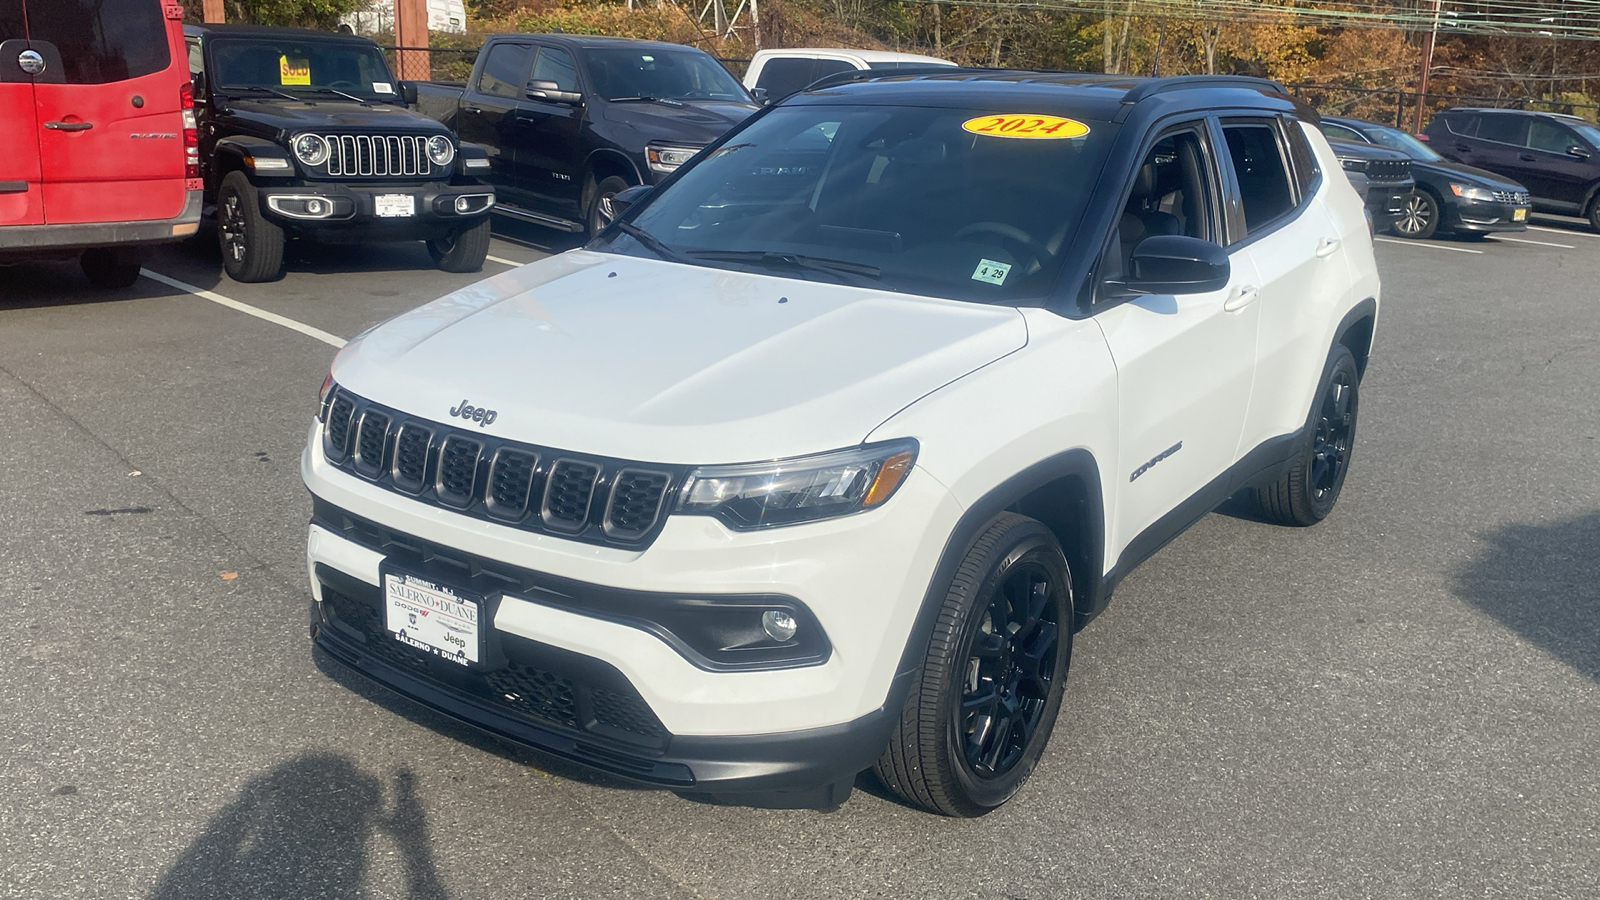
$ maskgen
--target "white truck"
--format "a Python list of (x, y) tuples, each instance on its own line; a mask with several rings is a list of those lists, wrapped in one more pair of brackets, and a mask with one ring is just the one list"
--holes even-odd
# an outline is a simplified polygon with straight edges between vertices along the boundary
[(745, 87), (755, 93), (759, 88), (769, 102), (776, 102), (829, 75), (856, 70), (892, 70), (933, 66), (955, 67), (956, 63), (936, 57), (888, 51), (823, 48), (787, 48), (758, 51), (752, 58), (743, 80)]

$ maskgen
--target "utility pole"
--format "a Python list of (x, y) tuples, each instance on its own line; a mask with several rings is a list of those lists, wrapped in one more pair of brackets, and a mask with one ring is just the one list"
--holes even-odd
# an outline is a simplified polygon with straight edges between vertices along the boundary
[(1433, 0), (1433, 9), (1432, 26), (1425, 40), (1422, 65), (1419, 82), (1419, 88), (1415, 107), (1413, 133), (1420, 133), (1422, 129), (1422, 119), (1439, 24), (1442, 0)]
[(203, 23), (224, 23), (226, 20), (224, 0), (203, 0)]
[(395, 40), (397, 47), (424, 48), (411, 50), (397, 50), (396, 55), (398, 74), (402, 80), (427, 80), (431, 78), (431, 57), (426, 49), (429, 45), (428, 14), (426, 0), (394, 0), (394, 20)]

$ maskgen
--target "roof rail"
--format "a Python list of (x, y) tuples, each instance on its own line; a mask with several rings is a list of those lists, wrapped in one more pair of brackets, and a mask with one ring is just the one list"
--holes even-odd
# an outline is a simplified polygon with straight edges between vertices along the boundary
[(1131, 105), (1136, 104), (1153, 95), (1169, 91), (1205, 87), (1241, 87), (1272, 90), (1284, 94), (1288, 94), (1286, 87), (1279, 81), (1249, 76), (1221, 75), (1185, 75), (1151, 79), (1142, 83), (1127, 93), (1120, 102)]

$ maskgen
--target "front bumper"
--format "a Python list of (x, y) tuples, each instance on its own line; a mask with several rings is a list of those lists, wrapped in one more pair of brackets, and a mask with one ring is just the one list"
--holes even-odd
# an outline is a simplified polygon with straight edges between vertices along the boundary
[(1506, 203), (1499, 201), (1477, 201), (1457, 199), (1448, 225), (1453, 231), (1480, 233), (1526, 231), (1531, 209), (1531, 204)]
[[(435, 183), (420, 185), (348, 185), (340, 183), (308, 182), (297, 186), (263, 187), (258, 190), (262, 213), (277, 223), (298, 232), (313, 234), (332, 243), (371, 240), (409, 240), (441, 237), (484, 218), (495, 205), (495, 192), (490, 186)], [(381, 206), (394, 206), (396, 198), (409, 198), (398, 205), (411, 211), (405, 215), (380, 215)]]
[(8, 226), (0, 230), (0, 258), (24, 258), (92, 248), (157, 244), (180, 240), (196, 233), (202, 210), (202, 191), (188, 190), (186, 196), (184, 208), (177, 216), (169, 219), (143, 221), (46, 225)]
[(1410, 184), (1399, 185), (1376, 182), (1370, 182), (1366, 196), (1367, 207), (1371, 214), (1377, 231), (1382, 231), (1403, 215), (1414, 186)]

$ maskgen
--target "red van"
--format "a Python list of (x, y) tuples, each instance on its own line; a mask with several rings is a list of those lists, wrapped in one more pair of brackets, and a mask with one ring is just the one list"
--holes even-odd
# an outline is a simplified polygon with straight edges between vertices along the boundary
[(196, 232), (201, 212), (197, 138), (182, 27), (182, 7), (174, 0), (0, 0), (0, 253), (0, 264), (30, 259), (79, 257), (86, 276), (98, 286), (127, 286), (137, 279), (141, 262), (150, 245), (179, 239)]

